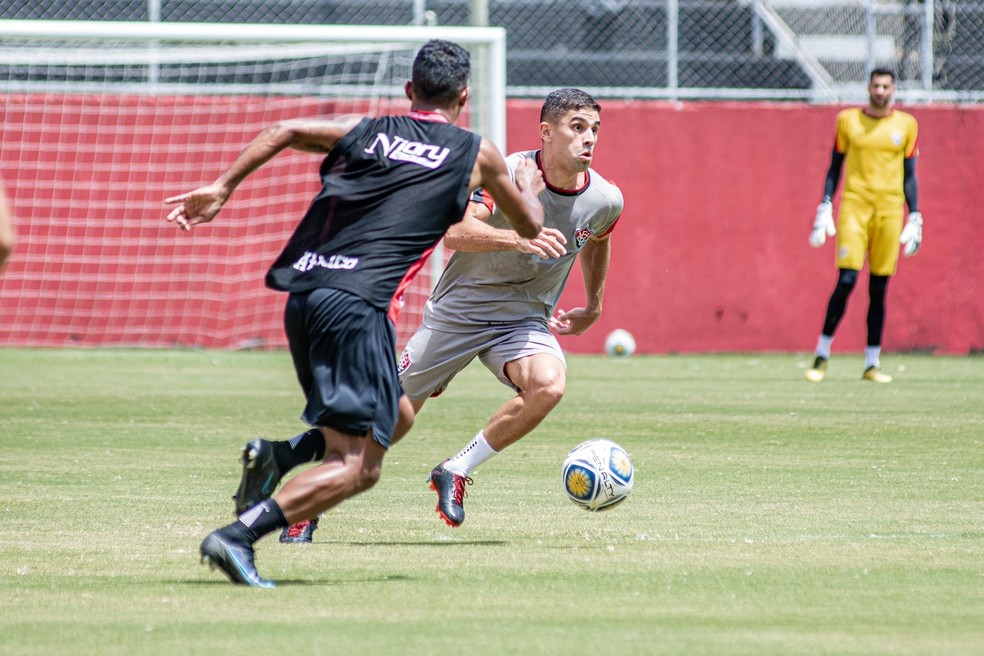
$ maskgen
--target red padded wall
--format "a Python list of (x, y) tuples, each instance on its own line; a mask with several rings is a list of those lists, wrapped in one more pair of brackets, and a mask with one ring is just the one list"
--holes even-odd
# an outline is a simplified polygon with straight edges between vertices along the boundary
[[(585, 336), (563, 339), (570, 352), (598, 352), (608, 331), (619, 326), (633, 333), (642, 352), (755, 351), (812, 351), (821, 326), (827, 300), (836, 279), (832, 242), (819, 251), (808, 246), (807, 237), (822, 190), (833, 140), (834, 118), (840, 107), (785, 104), (681, 103), (604, 101), (595, 169), (621, 186), (627, 205), (613, 238), (613, 256), (603, 317)], [(889, 290), (884, 349), (966, 353), (984, 348), (984, 209), (984, 140), (984, 110), (965, 107), (908, 107), (920, 122), (920, 205), (926, 221), (923, 248), (916, 257), (903, 260)], [(864, 348), (868, 277), (864, 273), (837, 334), (836, 350), (855, 351)], [(538, 102), (514, 101), (509, 105), (509, 150), (533, 147), (537, 142)], [(560, 305), (565, 308), (583, 303), (583, 282), (573, 275)]]
[[(627, 206), (613, 238), (613, 257), (603, 318), (587, 335), (562, 340), (570, 352), (600, 352), (606, 332), (619, 326), (634, 333), (641, 352), (756, 351), (811, 351), (836, 277), (831, 242), (820, 251), (808, 247), (807, 236), (828, 164), (837, 107), (793, 104), (628, 102), (605, 100), (595, 169), (621, 186)], [(290, 229), (287, 224), (257, 237), (258, 225), (232, 220), (212, 228), (216, 238), (236, 245), (232, 254), (209, 245), (204, 257), (229, 263), (239, 273), (212, 289), (188, 263), (205, 245), (207, 233), (181, 240), (163, 226), (162, 196), (198, 183), (219, 159), (230, 160), (255, 130), (213, 147), (206, 162), (201, 154), (169, 152), (166, 131), (191, 129), (172, 125), (88, 127), (84, 118), (12, 116), (33, 104), (7, 102), (0, 106), (4, 128), (0, 166), (19, 213), (20, 247), (0, 283), (0, 343), (41, 345), (186, 344), (232, 348), (254, 338), (267, 345), (284, 345), (278, 320), (283, 298), (262, 288), (262, 273)], [(984, 188), (984, 109), (973, 107), (910, 107), (920, 123), (919, 193), (926, 222), (924, 247), (917, 257), (903, 260), (889, 290), (885, 350), (918, 350), (960, 354), (984, 349), (984, 208)], [(97, 205), (116, 206), (68, 180), (74, 166), (115, 175), (133, 168), (145, 171), (149, 162), (121, 161), (127, 149), (88, 148), (93, 137), (147, 139), (150, 146), (132, 157), (161, 158), (149, 179), (126, 185), (126, 208), (141, 207), (142, 221), (126, 220), (113, 210), (98, 222), (72, 214)], [(508, 150), (538, 147), (539, 101), (512, 100), (508, 108)], [(837, 336), (836, 350), (855, 351), (863, 348), (867, 285), (863, 276)], [(113, 276), (89, 276), (71, 250), (105, 238), (105, 248), (87, 266), (114, 266)], [(314, 182), (310, 156), (284, 156), (281, 175), (308, 186)], [(33, 216), (35, 201), (60, 189), (72, 195), (61, 216)], [(243, 202), (255, 193), (283, 211), (263, 173), (238, 198)], [(43, 163), (53, 141), (67, 140), (78, 161)], [(582, 303), (584, 284), (576, 271), (561, 302), (565, 309)], [(254, 117), (243, 103), (225, 118), (237, 124), (264, 124), (280, 116)], [(118, 252), (109, 244), (136, 231), (130, 252)], [(216, 304), (233, 308), (210, 318), (196, 311)], [(95, 326), (106, 317), (124, 317), (126, 322)], [(290, 207), (290, 217), (302, 213), (306, 199)], [(153, 98), (124, 99), (127, 103), (154, 104)], [(170, 108), (146, 107), (146, 114), (167, 113)], [(53, 297), (64, 306), (46, 306)]]

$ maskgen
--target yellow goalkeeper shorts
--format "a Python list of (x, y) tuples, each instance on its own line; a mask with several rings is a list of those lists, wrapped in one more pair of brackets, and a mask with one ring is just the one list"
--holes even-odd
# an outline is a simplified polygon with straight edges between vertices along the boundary
[(903, 229), (904, 205), (881, 208), (849, 198), (842, 200), (839, 215), (837, 237), (837, 266), (844, 269), (861, 270), (867, 256), (870, 273), (882, 276), (891, 276), (895, 274), (899, 255), (899, 238)]

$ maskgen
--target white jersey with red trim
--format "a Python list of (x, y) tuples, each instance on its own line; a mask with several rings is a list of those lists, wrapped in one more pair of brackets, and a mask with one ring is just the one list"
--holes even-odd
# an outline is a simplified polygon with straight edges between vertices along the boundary
[[(545, 259), (535, 255), (511, 251), (474, 253), (455, 251), (426, 305), (423, 324), (431, 327), (449, 329), (532, 320), (546, 324), (556, 307), (578, 253), (591, 236), (606, 236), (611, 232), (622, 211), (623, 199), (620, 189), (589, 168), (584, 185), (580, 189), (569, 191), (548, 187), (539, 195), (544, 211), (544, 226), (561, 231), (567, 239), (566, 254), (558, 258)], [(521, 159), (534, 158), (539, 165), (539, 150), (512, 153), (506, 160), (512, 176)], [(493, 227), (509, 229), (507, 219), (496, 207), (487, 223)]]

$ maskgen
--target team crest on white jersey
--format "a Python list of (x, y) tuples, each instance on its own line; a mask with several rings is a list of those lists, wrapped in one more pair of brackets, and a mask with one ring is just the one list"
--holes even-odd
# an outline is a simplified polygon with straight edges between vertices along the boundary
[(409, 367), (411, 363), (410, 353), (408, 349), (404, 349), (400, 358), (398, 365), (398, 375), (402, 375)]
[(575, 231), (575, 240), (577, 249), (580, 249), (587, 241), (592, 235), (591, 230), (587, 228), (583, 228)]
[(402, 137), (396, 136), (391, 137), (384, 133), (377, 133), (373, 143), (363, 151), (368, 154), (374, 154), (377, 147), (381, 147), (385, 156), (392, 160), (413, 163), (431, 169), (438, 169), (450, 153), (450, 148), (410, 141)]

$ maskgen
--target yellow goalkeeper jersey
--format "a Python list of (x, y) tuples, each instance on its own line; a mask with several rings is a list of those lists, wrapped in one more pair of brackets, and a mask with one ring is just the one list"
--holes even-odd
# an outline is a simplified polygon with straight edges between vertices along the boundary
[(836, 149), (845, 156), (845, 172), (843, 196), (876, 206), (904, 204), (903, 181), (904, 175), (903, 160), (918, 155), (917, 146), (918, 125), (914, 117), (906, 112), (895, 110), (887, 117), (877, 118), (869, 116), (860, 107), (840, 111), (836, 123)]

